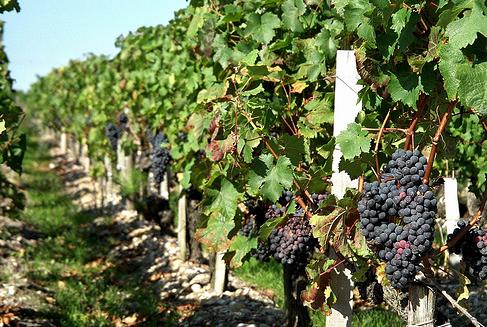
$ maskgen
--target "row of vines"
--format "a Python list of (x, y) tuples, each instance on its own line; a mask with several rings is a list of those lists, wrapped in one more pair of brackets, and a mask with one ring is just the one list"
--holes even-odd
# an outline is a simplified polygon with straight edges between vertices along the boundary
[[(83, 60), (74, 60), (38, 80), (23, 99), (29, 113), (46, 128), (65, 133), (87, 147), (92, 176), (103, 178), (107, 175), (106, 157), (115, 166), (117, 147), (136, 158), (135, 165), (140, 174), (150, 174), (160, 184), (167, 169), (184, 191), (180, 194), (201, 193), (203, 217), (195, 236), (208, 250), (223, 253), (228, 265), (239, 266), (252, 255), (263, 260), (273, 256), (294, 274), (307, 276), (308, 287), (300, 297), (310, 307), (328, 312), (337, 298), (330, 286), (330, 272), (343, 266), (351, 270), (355, 282), (363, 281), (372, 268), (385, 284), (404, 292), (418, 281), (419, 274), (432, 281), (446, 263), (440, 253), (455, 246), (461, 250), (470, 234), (478, 245), (474, 253), (480, 260), (464, 272), (479, 282), (487, 278), (487, 238), (479, 225), (486, 199), (487, 136), (487, 7), (484, 1), (284, 0), (194, 0), (166, 26), (143, 27), (116, 40), (119, 52), (114, 58), (92, 55)], [(442, 232), (436, 223), (436, 190), (442, 178), (452, 173), (480, 199), (480, 211), (446, 244), (437, 241)], [(362, 88), (358, 95), (363, 109), (342, 133), (334, 136), (334, 121), (340, 108), (334, 107), (337, 50), (353, 50)], [(331, 195), (334, 148), (339, 147), (343, 155), (338, 168), (359, 181), (357, 189), (350, 189), (342, 196)]]
[[(0, 211), (4, 214), (15, 214), (20, 210), (24, 208), (24, 196), (10, 180), (7, 176), (11, 170), (19, 174), (22, 172), (22, 162), (26, 145), (26, 136), (19, 130), (25, 114), (16, 102), (16, 94), (13, 88), (13, 81), (10, 76), (9, 65), (9, 61), (3, 45), (4, 22), (0, 20), (0, 161), (1, 165), (0, 178)], [(2, 1), (0, 4), (0, 13), (16, 10), (20, 10), (18, 3), (14, 0)]]

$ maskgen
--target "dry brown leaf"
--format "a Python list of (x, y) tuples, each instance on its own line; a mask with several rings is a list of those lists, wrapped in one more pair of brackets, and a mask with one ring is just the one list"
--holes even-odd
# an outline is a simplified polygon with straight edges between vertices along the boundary
[(126, 317), (122, 320), (123, 323), (129, 326), (131, 326), (135, 324), (137, 322), (138, 318), (137, 314), (135, 312), (133, 315)]
[(149, 281), (154, 282), (161, 279), (164, 276), (163, 273), (158, 272), (160, 273), (155, 273), (150, 276)]

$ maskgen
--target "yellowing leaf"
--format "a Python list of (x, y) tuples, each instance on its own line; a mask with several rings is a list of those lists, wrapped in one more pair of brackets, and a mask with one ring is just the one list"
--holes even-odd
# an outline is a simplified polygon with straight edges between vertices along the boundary
[(302, 93), (302, 92), (308, 85), (304, 82), (300, 81), (292, 84), (292, 87), (291, 92), (294, 93)]

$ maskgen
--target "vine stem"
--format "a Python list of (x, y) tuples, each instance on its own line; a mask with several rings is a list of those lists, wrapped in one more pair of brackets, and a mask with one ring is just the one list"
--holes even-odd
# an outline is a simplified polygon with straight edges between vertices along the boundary
[[(398, 132), (407, 133), (407, 129), (399, 128), (383, 128), (382, 130), (384, 134), (385, 133), (389, 133)], [(378, 132), (382, 129), (381, 128), (362, 128), (362, 131)]]
[(437, 282), (430, 278), (427, 280), (446, 298), (452, 305), (457, 310), (464, 315), (471, 321), (474, 326), (479, 327), (486, 327), (483, 325), (473, 316), (464, 308), (451, 296), (443, 289), (440, 286)]
[(391, 111), (391, 109), (389, 109), (383, 122), (380, 129), (376, 139), (375, 149), (374, 149), (376, 165), (376, 177), (379, 182), (380, 182), (380, 172), (379, 174), (380, 169), (380, 165), (378, 151), (379, 146), (381, 138), (383, 134), (383, 131), (390, 117)]
[(483, 119), (481, 119), (481, 123), (483, 127), (485, 132), (487, 133), (487, 122)]
[(447, 243), (448, 244), (442, 246), (439, 250), (438, 254), (439, 254), (452, 247), (461, 239), (462, 239), (467, 232), (479, 221), (485, 208), (487, 201), (487, 188), (486, 186), (480, 205), (479, 209), (466, 226), (460, 230), (460, 232)]
[(406, 131), (406, 136), (404, 148), (405, 150), (409, 150), (412, 146), (412, 142), (414, 134), (414, 132), (418, 123), (424, 112), (426, 106), (427, 98), (428, 98), (425, 94), (421, 94), (417, 104), (418, 109), (415, 114), (408, 129)]
[[(312, 197), (311, 196), (307, 190), (303, 190), (297, 181), (293, 177), (293, 183), (300, 193), (302, 193), (306, 196), (308, 201), (311, 203), (313, 203)], [(307, 217), (310, 218), (312, 217), (312, 213), (308, 211), (308, 208), (304, 202), (301, 197), (297, 196), (295, 198), (297, 203), (302, 207)], [(279, 156), (272, 147), (266, 137), (262, 137), (264, 143), (274, 158), (277, 160), (279, 159)], [(246, 112), (242, 110), (241, 112), (242, 114), (247, 120), (254, 129), (258, 130), (258, 128), (255, 124), (252, 119)]]
[(358, 192), (363, 192), (364, 188), (365, 178), (363, 173), (359, 178), (358, 185)]
[(436, 154), (437, 150), (437, 146), (442, 134), (445, 129), (452, 112), (458, 102), (456, 100), (449, 103), (447, 110), (444, 114), (442, 118), (439, 126), (432, 141), (432, 145), (426, 169), (424, 174), (423, 181), (424, 184), (429, 184), (429, 178), (431, 173), (432, 167)]

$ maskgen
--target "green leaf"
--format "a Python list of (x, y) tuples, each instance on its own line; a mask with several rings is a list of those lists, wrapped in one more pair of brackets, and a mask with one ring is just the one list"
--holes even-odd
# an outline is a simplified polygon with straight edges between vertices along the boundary
[(406, 26), (411, 16), (411, 11), (406, 8), (401, 8), (392, 15), (392, 22), (391, 29), (397, 33), (400, 36), (401, 32)]
[(261, 189), (263, 196), (273, 202), (276, 202), (282, 194), (284, 190), (290, 188), (292, 184), (293, 177), (290, 159), (282, 155), (278, 160), (275, 166), (271, 167), (267, 166), (270, 168)]
[(264, 181), (264, 177), (263, 177), (257, 173), (253, 170), (252, 169), (249, 173), (248, 181), (249, 191), (252, 195), (256, 195), (258, 192)]
[(268, 220), (260, 227), (259, 234), (259, 238), (263, 240), (265, 240), (269, 237), (272, 232), (276, 227), (277, 226), (283, 224), (286, 220), (287, 216), (285, 215), (280, 216), (282, 217), (277, 217), (273, 219)]
[(195, 13), (189, 25), (187, 32), (187, 37), (191, 38), (191, 37), (195, 36), (199, 29), (203, 26), (204, 22), (205, 14), (207, 13), (208, 7), (204, 6), (205, 7), (198, 7), (195, 9)]
[(259, 84), (258, 86), (253, 89), (246, 91), (245, 91), (240, 94), (243, 96), (251, 96), (256, 95), (264, 91), (265, 91), (262, 85), (263, 84)]
[(271, 154), (263, 154), (254, 161), (254, 165), (249, 174), (249, 181), (248, 185), (250, 189), (249, 191), (255, 194), (260, 190), (264, 198), (268, 199), (272, 202), (276, 202), (282, 194), (285, 189), (289, 189), (292, 185), (293, 177), (292, 168), (290, 159), (284, 156), (280, 157), (274, 165), (275, 160)]
[(212, 201), (206, 211), (207, 214), (213, 214), (218, 213), (223, 217), (227, 219), (233, 219), (237, 208), (237, 204), (242, 194), (238, 192), (234, 186), (229, 180), (223, 179), (221, 185), (221, 187), (219, 191), (213, 189), (209, 190), (208, 194)]
[(290, 159), (293, 165), (297, 166), (303, 159), (304, 152), (305, 148), (304, 143), (304, 139), (291, 135), (285, 134), (279, 139), (280, 143), (284, 146), (285, 152)]
[(365, 40), (370, 48), (376, 48), (376, 36), (374, 28), (370, 23), (371, 22), (367, 19), (362, 22), (357, 31), (357, 35), (361, 38)]
[(458, 20), (452, 22), (447, 26), (445, 34), (449, 39), (449, 44), (456, 48), (460, 49), (472, 44), (473, 44), (477, 37), (477, 33), (480, 33), (487, 37), (487, 16), (483, 15), (482, 7), (475, 5), (471, 11), (464, 14), (464, 16)]
[(240, 61), (246, 65), (254, 65), (257, 59), (258, 55), (258, 50), (256, 49), (254, 49), (245, 56), (245, 57)]
[(299, 22), (299, 18), (305, 11), (305, 6), (303, 0), (286, 0), (282, 6), (282, 11), (283, 13), (282, 17), (283, 25), (287, 27), (290, 30), (294, 32), (303, 32), (303, 27), (300, 21)]
[(487, 63), (485, 62), (472, 67), (464, 65), (458, 68), (457, 77), (459, 81), (458, 96), (462, 104), (468, 107), (471, 107), (475, 109), (483, 116), (487, 116), (487, 88), (486, 84), (487, 78)]
[(262, 15), (255, 13), (250, 14), (247, 18), (247, 27), (245, 31), (246, 35), (251, 37), (255, 40), (262, 43), (267, 44), (273, 39), (275, 35), (275, 31), (281, 24), (281, 22), (277, 15), (268, 12)]
[(234, 251), (232, 258), (232, 267), (237, 268), (241, 266), (245, 257), (247, 256), (247, 254), (257, 247), (258, 240), (254, 237), (252, 238), (248, 238), (242, 235), (238, 234), (232, 239), (232, 242), (229, 248), (229, 251)]
[(336, 142), (339, 146), (344, 158), (348, 160), (360, 155), (361, 153), (369, 151), (371, 141), (366, 131), (362, 131), (362, 126), (356, 123), (350, 123), (347, 127), (347, 129), (341, 132), (336, 138)]
[[(425, 73), (421, 75), (412, 73), (408, 71), (397, 75), (392, 73), (388, 87), (391, 97), (394, 101), (401, 102), (408, 106), (412, 108), (416, 108), (416, 103), (419, 98), (419, 94), (423, 91), (427, 94), (430, 90), (431, 86), (431, 80), (426, 78), (431, 78), (431, 74)], [(429, 64), (428, 68), (430, 69), (434, 66), (430, 65)]]
[(228, 238), (229, 233), (235, 228), (235, 224), (233, 219), (227, 219), (221, 215), (216, 214), (209, 217), (205, 228), (198, 229), (195, 238), (199, 241), (207, 246), (211, 249), (217, 251), (225, 250), (228, 246), (229, 241)]
[(439, 69), (444, 81), (444, 87), (449, 99), (452, 100), (456, 99), (458, 88), (460, 83), (457, 78), (457, 69), (462, 65), (468, 65), (464, 56), (460, 49), (456, 48), (449, 44), (442, 47), (439, 52), (440, 58)]

